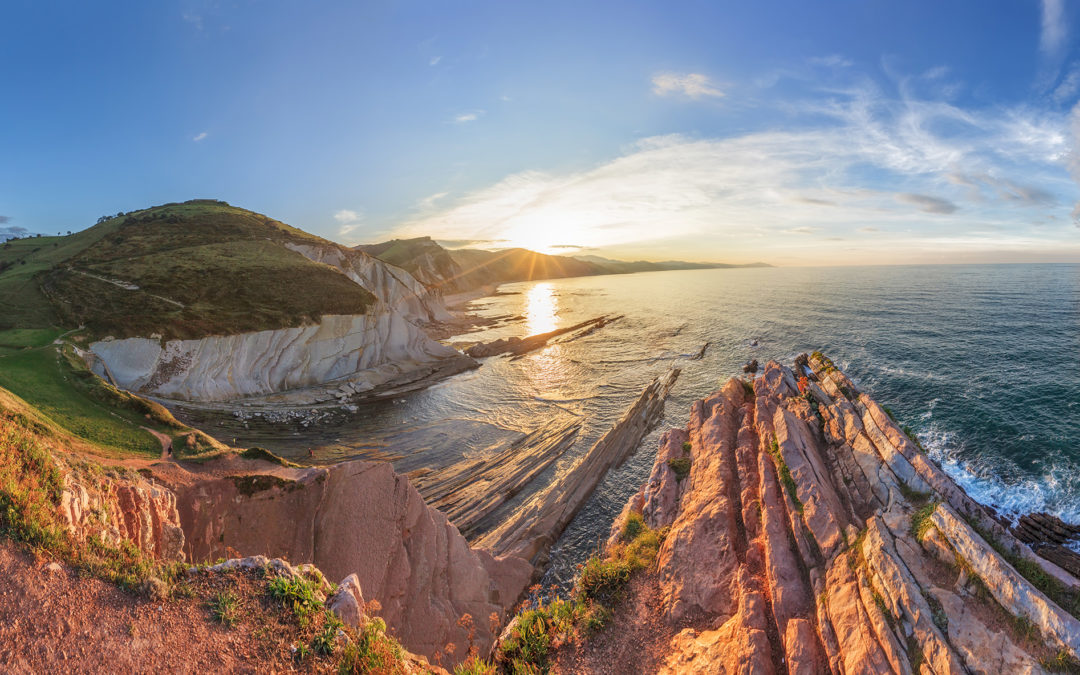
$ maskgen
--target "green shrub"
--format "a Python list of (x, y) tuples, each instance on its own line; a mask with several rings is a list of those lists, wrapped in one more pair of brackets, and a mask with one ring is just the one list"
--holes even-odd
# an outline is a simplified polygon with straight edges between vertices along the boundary
[(680, 482), (689, 475), (692, 466), (690, 457), (678, 457), (676, 458), (672, 458), (667, 461), (668, 466), (672, 469), (675, 474), (677, 482)]
[(382, 619), (376, 617), (371, 619), (360, 628), (355, 639), (349, 642), (342, 651), (342, 657), (337, 670), (343, 675), (351, 674), (390, 673), (404, 672), (401, 663), (404, 653), (399, 643), (393, 638), (385, 634), (386, 626)]
[(312, 639), (311, 647), (315, 653), (326, 656), (332, 654), (335, 650), (338, 633), (343, 624), (333, 612), (326, 610), (324, 612), (324, 622), (322, 627), (315, 635)]
[(495, 666), (487, 661), (471, 654), (466, 660), (456, 666), (453, 671), (454, 675), (497, 675), (497, 670)]
[(268, 593), (284, 607), (291, 610), (301, 626), (306, 626), (311, 617), (323, 608), (323, 603), (318, 594), (314, 582), (308, 580), (301, 577), (290, 578), (279, 576), (271, 580), (267, 586)]
[(609, 548), (606, 557), (595, 556), (582, 565), (573, 590), (567, 598), (555, 598), (546, 604), (539, 602), (519, 614), (508, 635), (497, 647), (497, 660), (511, 673), (545, 674), (549, 668), (549, 654), (553, 641), (571, 638), (576, 633), (586, 636), (603, 629), (611, 620), (613, 606), (622, 599), (627, 584), (636, 570), (647, 568), (654, 562), (667, 530), (653, 530), (646, 525), (641, 514), (631, 513), (621, 531), (618, 542)]

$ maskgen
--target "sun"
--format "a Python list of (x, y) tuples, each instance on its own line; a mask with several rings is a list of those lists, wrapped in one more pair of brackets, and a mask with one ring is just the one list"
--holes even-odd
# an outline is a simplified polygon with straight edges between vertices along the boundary
[(508, 248), (522, 248), (545, 254), (572, 254), (582, 247), (581, 242), (575, 240), (580, 237), (580, 229), (572, 225), (561, 225), (557, 223), (531, 223), (516, 225), (505, 232), (504, 237)]

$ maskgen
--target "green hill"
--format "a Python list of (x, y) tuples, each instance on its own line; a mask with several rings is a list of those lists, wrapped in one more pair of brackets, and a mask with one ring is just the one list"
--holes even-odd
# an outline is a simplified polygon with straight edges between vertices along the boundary
[(159, 206), (114, 217), (74, 235), (10, 241), (0, 246), (0, 343), (12, 338), (11, 330), (87, 328), (90, 336), (145, 336), (156, 333), (168, 338), (192, 338), (298, 325), (326, 314), (359, 314), (372, 304), (375, 296), (329, 266), (315, 263), (283, 246), (287, 243), (334, 245), (269, 217), (217, 201), (198, 200)]
[(453, 293), (467, 290), (467, 283), (462, 278), (462, 270), (450, 253), (429, 237), (420, 237), (409, 239), (396, 239), (377, 244), (356, 246), (355, 248), (395, 266), (403, 268), (428, 287), (436, 288), (445, 293)]

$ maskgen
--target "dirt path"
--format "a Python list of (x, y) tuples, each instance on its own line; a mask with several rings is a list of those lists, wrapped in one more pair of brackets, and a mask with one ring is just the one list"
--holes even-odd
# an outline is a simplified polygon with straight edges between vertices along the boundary
[[(114, 285), (125, 290), (132, 291), (142, 290), (136, 284), (112, 279), (72, 268), (67, 268), (71, 271), (93, 279)], [(179, 302), (169, 298), (155, 294), (147, 293), (148, 295), (181, 308), (186, 306)]]
[(172, 455), (170, 452), (172, 445), (172, 439), (167, 435), (144, 426), (141, 428), (155, 436), (158, 439), (162, 446), (161, 459), (172, 459)]

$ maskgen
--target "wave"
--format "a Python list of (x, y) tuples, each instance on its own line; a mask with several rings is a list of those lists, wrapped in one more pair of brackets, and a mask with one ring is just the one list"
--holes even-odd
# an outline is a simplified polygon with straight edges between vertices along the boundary
[[(1073, 467), (1066, 464), (1053, 464), (1040, 475), (1028, 475), (1009, 480), (1002, 476), (1012, 473), (1021, 474), (1019, 470), (1007, 471), (1010, 467), (1002, 466), (1000, 462), (994, 467), (983, 461), (965, 459), (955, 441), (956, 434), (931, 427), (916, 434), (929, 454), (954, 481), (979, 503), (991, 507), (1014, 523), (1024, 514), (1039, 512), (1049, 513), (1070, 524), (1080, 525), (1080, 476)], [(1074, 544), (1080, 553), (1080, 541)]]

